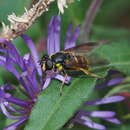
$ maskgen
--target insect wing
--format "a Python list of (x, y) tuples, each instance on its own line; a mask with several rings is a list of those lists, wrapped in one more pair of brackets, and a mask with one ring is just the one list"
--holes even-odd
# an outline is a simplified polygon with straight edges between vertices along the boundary
[[(72, 59), (71, 62), (66, 65), (72, 67), (72, 66), (84, 68), (88, 65), (91, 69), (91, 67), (100, 66), (104, 65), (109, 64), (107, 60), (104, 58), (94, 53), (91, 53), (92, 51), (101, 45), (108, 42), (107, 39), (106, 41), (96, 42), (90, 42), (82, 44), (72, 48), (66, 49), (65, 52), (71, 53), (77, 57), (78, 59), (78, 63), (74, 62), (73, 61)], [(85, 58), (87, 60), (81, 60)]]
[(110, 41), (111, 40), (103, 40), (99, 42), (90, 42), (81, 44), (71, 48), (64, 50), (64, 52), (68, 52), (73, 53), (76, 55), (82, 55), (80, 56), (89, 55), (90, 52), (101, 45), (106, 43)]

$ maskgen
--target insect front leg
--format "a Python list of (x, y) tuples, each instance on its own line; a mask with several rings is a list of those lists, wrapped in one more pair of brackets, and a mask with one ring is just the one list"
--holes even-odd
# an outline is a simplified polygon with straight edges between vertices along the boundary
[(64, 69), (61, 71), (61, 75), (64, 76), (64, 79), (61, 84), (60, 89), (60, 96), (64, 95), (63, 94), (63, 88), (66, 80), (68, 76)]

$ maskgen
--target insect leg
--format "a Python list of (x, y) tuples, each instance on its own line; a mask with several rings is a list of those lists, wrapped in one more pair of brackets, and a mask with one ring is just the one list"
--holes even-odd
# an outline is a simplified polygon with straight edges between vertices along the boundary
[(62, 81), (60, 88), (60, 96), (64, 95), (63, 94), (63, 87), (67, 78), (68, 75), (67, 74), (64, 69), (63, 71), (62, 69), (62, 72), (65, 78), (64, 81)]
[(96, 78), (103, 78), (100, 76), (95, 74), (90, 72), (91, 71), (85, 70), (87, 69), (80, 68), (81, 71), (90, 76)]

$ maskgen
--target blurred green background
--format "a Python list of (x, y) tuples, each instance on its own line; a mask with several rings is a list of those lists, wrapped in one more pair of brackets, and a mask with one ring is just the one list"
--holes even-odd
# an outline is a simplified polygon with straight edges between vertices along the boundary
[[(119, 39), (126, 39), (130, 40), (130, 0), (104, 0), (102, 5), (94, 21), (92, 28), (90, 40), (100, 40), (116, 38)], [(89, 6), (92, 1), (93, 0), (81, 0), (73, 3), (69, 5), (67, 9), (65, 9), (65, 12), (62, 16), (61, 38), (61, 40), (62, 46), (65, 39), (65, 33), (69, 24), (72, 22), (75, 28), (78, 24), (82, 24), (84, 22), (85, 16)], [(41, 39), (44, 41), (46, 39), (47, 33), (47, 29), (49, 21), (52, 15), (58, 15), (58, 11), (56, 2), (49, 7), (49, 11), (44, 13), (41, 17), (37, 19), (37, 20), (26, 33), (30, 36), (37, 45), (39, 49), (38, 44)], [(30, 0), (1, 0), (0, 3), (0, 22), (4, 21), (4, 23), (8, 24), (7, 15), (12, 14), (14, 11), (18, 16), (24, 13), (24, 7), (29, 8), (31, 5), (32, 1)], [(118, 114), (118, 116), (121, 120), (123, 116), (128, 114), (130, 110), (125, 103), (118, 103), (111, 105), (103, 106), (104, 109), (108, 109), (115, 110)], [(112, 125), (114, 124), (98, 121), (108, 126), (110, 130), (129, 130), (130, 128), (129, 122), (130, 120), (123, 120), (122, 119), (123, 123), (121, 126)], [(16, 38), (13, 43), (15, 44), (17, 48), (19, 48), (22, 55), (28, 52), (28, 50), (25, 44), (23, 44), (23, 40), (20, 39), (22, 38)], [(11, 74), (3, 73), (5, 71), (2, 69), (0, 69), (0, 77), (2, 77), (4, 82), (9, 81), (7, 82), (12, 82), (13, 78)], [(87, 127), (83, 126), (77, 124), (72, 130), (90, 130), (90, 128), (85, 128)], [(95, 97), (99, 97), (99, 96), (95, 91)], [(0, 118), (4, 119), (1, 115)], [(62, 128), (65, 130), (68, 128)], [(99, 93), (103, 96), (104, 94)], [(3, 83), (1, 82), (0, 82), (1, 85)], [(42, 53), (42, 50), (38, 50), (41, 51)], [(122, 45), (123, 47), (123, 42)], [(94, 108), (89, 108), (92, 109)]]

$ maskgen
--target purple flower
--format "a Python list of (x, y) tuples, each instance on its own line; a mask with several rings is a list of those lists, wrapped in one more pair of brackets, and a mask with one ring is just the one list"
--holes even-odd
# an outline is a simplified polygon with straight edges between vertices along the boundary
[(115, 86), (120, 84), (124, 81), (125, 77), (124, 78), (123, 74), (120, 73), (120, 72), (112, 70), (110, 70), (107, 76), (108, 77), (111, 79), (105, 81), (104, 83), (100, 84), (95, 87), (96, 89), (100, 89), (112, 86)]
[[(116, 124), (120, 124), (121, 122), (115, 117), (116, 113), (111, 111), (94, 111), (90, 112), (85, 110), (79, 110), (76, 115), (71, 121), (72, 124), (76, 123), (76, 122), (86, 126), (90, 128), (96, 129), (99, 130), (104, 130), (107, 128), (104, 125), (100, 124), (97, 123), (92, 120), (91, 118), (99, 118), (112, 123)], [(124, 97), (120, 96), (110, 96), (112, 97), (108, 97), (104, 98), (91, 101), (87, 101), (83, 106), (101, 105), (106, 104), (117, 102), (124, 100)]]
[[(26, 42), (32, 53), (32, 55), (28, 53), (29, 54), (26, 54), (22, 57), (19, 53), (17, 49), (15, 47), (11, 42), (4, 39), (0, 39), (0, 43), (3, 44), (4, 44), (5, 48), (4, 49), (1, 45), (0, 47), (0, 51), (2, 54), (0, 57), (0, 66), (4, 67), (6, 70), (10, 72), (15, 76), (19, 83), (20, 84), (23, 96), (24, 97), (26, 97), (26, 100), (21, 99), (17, 98), (7, 91), (16, 91), (16, 89), (9, 84), (4, 85), (0, 87), (0, 108), (4, 115), (8, 118), (14, 120), (14, 123), (13, 123), (5, 128), (3, 129), (8, 130), (14, 130), (21, 124), (26, 121), (29, 117), (29, 115), (33, 106), (37, 99), (38, 94), (40, 93), (42, 89), (42, 85), (44, 81), (42, 79), (42, 73), (41, 68), (38, 62), (39, 61), (39, 57), (37, 53), (36, 49), (32, 41), (28, 36), (24, 35), (22, 35), (23, 38)], [(37, 76), (38, 73), (38, 78)], [(19, 106), (19, 110), (18, 108)]]
[[(16, 89), (10, 84), (6, 84), (1, 86), (0, 89), (0, 108), (3, 114), (8, 118), (14, 120), (14, 123), (11, 124), (5, 128), (3, 129), (6, 130), (14, 130), (28, 119), (31, 112), (32, 108), (37, 100), (37, 98), (40, 92), (47, 88), (52, 78), (54, 78), (66, 83), (70, 82), (70, 77), (65, 78), (57, 73), (48, 72), (45, 80), (42, 79), (42, 71), (39, 62), (40, 61), (38, 53), (32, 40), (26, 35), (22, 34), (21, 36), (22, 38), (25, 42), (30, 50), (31, 54), (29, 53), (28, 53), (23, 56), (21, 56), (19, 52), (15, 47), (12, 42), (8, 41), (4, 39), (0, 39), (0, 53), (1, 51), (0, 60), (0, 66), (4, 67), (7, 71), (12, 73), (16, 78), (18, 81), (20, 85), (21, 93), (24, 95), (21, 97), (25, 97), (26, 100), (18, 98), (14, 96), (8, 91), (16, 91)], [(48, 55), (60, 51), (60, 24), (61, 20), (60, 16), (56, 16), (58, 17), (52, 17), (51, 21), (49, 25), (49, 29), (47, 43), (47, 47)], [(75, 42), (78, 36), (79, 31), (79, 27), (77, 27), (75, 32), (71, 34), (70, 35), (70, 31), (67, 32), (67, 35), (65, 48), (67, 48), (71, 47), (75, 45)], [(69, 46), (69, 42), (71, 43)]]
[[(41, 67), (39, 64), (39, 57), (34, 44), (32, 40), (26, 35), (21, 35), (21, 36), (27, 45), (31, 52), (31, 54), (29, 53), (22, 56), (20, 54), (13, 44), (11, 42), (4, 39), (0, 39), (0, 43), (5, 45), (4, 46), (0, 46), (0, 53), (1, 51), (0, 60), (0, 66), (4, 67), (7, 71), (11, 72), (16, 78), (18, 80), (21, 92), (22, 93), (24, 98), (21, 99), (17, 97), (13, 96), (13, 94), (8, 92), (11, 91), (16, 91), (16, 89), (10, 84), (6, 84), (1, 86), (0, 89), (0, 108), (3, 114), (8, 118), (14, 120), (14, 123), (11, 124), (5, 128), (3, 129), (6, 130), (14, 130), (20, 125), (30, 118), (29, 117), (29, 116), (34, 105), (37, 100), (37, 98), (41, 91), (44, 91), (45, 88), (47, 88), (52, 78), (54, 78), (64, 82), (67, 83), (69, 82), (71, 78), (69, 76), (66, 78), (59, 74), (48, 71), (46, 76), (44, 80), (42, 78), (42, 72)], [(117, 124), (121, 123), (114, 117), (116, 113), (109, 111), (97, 111), (89, 112), (81, 110), (72, 121), (72, 123), (77, 122), (88, 126), (89, 127), (99, 129), (105, 129), (105, 127), (104, 126), (93, 122), (90, 118), (91, 117), (96, 117), (101, 118), (104, 120)], [(59, 16), (53, 16), (50, 22), (49, 27), (47, 42), (47, 47), (48, 55), (50, 55), (59, 51), (60, 51), (60, 31), (61, 17)], [(65, 44), (64, 48), (67, 49), (75, 46), (76, 45), (76, 41), (78, 37), (80, 28), (79, 26), (76, 28), (74, 32), (72, 32), (72, 25), (70, 25), (66, 34)], [(104, 99), (89, 102), (89, 101), (84, 104), (85, 106), (94, 105), (106, 104), (116, 102), (123, 100), (123, 96), (112, 96), (114, 97), (102, 98)]]

